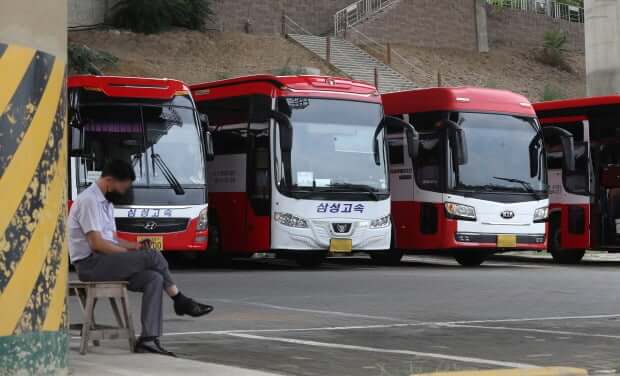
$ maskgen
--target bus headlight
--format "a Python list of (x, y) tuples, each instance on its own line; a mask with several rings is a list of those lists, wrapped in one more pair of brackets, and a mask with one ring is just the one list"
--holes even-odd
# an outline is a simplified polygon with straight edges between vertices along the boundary
[(288, 213), (274, 212), (274, 220), (279, 223), (283, 225), (288, 227), (301, 228), (307, 228), (309, 223), (304, 219)]
[(205, 209), (202, 209), (198, 216), (197, 221), (196, 231), (206, 231), (208, 228), (208, 208), (203, 208)]
[(548, 217), (548, 207), (543, 207), (535, 210), (534, 217), (534, 222), (537, 223), (543, 222), (547, 221)]
[(390, 216), (389, 215), (371, 221), (370, 224), (370, 228), (375, 229), (380, 228), (384, 228), (389, 226), (391, 222), (390, 220)]
[(476, 213), (474, 207), (460, 204), (453, 203), (447, 202), (449, 203), (445, 203), (445, 209), (447, 217), (453, 219), (459, 219), (463, 220), (476, 221)]

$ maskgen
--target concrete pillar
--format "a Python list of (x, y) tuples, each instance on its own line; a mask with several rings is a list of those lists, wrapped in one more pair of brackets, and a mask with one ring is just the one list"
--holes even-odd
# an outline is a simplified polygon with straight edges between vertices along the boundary
[(620, 94), (620, 0), (585, 0), (585, 34), (586, 56), (587, 88), (587, 95), (594, 96)]
[(68, 374), (67, 353), (68, 346), (66, 300), (68, 268), (65, 240), (66, 194), (67, 179), (65, 73), (67, 44), (67, 0), (1, 0), (0, 5), (0, 305), (0, 374)]
[(478, 52), (489, 52), (489, 43), (487, 23), (487, 15), (486, 0), (474, 0), (475, 12), (476, 32), (477, 42), (477, 46)]

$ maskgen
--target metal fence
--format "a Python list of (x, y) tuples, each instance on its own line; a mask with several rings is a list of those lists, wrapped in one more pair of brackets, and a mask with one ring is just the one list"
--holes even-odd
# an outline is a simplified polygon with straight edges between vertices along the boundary
[(400, 0), (359, 0), (334, 14), (334, 29), (335, 35), (349, 28), (366, 19), (372, 15), (381, 11)]
[(515, 9), (542, 14), (555, 19), (560, 19), (577, 23), (584, 23), (584, 8), (552, 0), (487, 0), (488, 3), (494, 6), (498, 7)]

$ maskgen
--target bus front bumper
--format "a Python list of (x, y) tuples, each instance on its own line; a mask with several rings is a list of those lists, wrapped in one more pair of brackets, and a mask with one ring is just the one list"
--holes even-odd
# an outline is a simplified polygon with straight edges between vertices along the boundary
[(302, 251), (306, 250), (311, 251), (324, 250), (329, 251), (333, 240), (351, 240), (352, 247), (351, 252), (382, 251), (390, 249), (391, 235), (391, 226), (380, 228), (370, 228), (364, 225), (363, 220), (358, 223), (354, 223), (350, 233), (341, 235), (333, 233), (330, 229), (331, 223), (327, 224), (318, 224), (314, 223), (308, 228), (292, 228), (276, 223), (272, 235), (272, 249)]

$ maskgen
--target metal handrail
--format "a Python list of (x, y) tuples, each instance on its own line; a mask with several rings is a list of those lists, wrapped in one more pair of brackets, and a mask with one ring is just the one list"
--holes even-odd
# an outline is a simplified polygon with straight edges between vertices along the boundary
[(287, 22), (289, 23), (284, 25), (286, 26), (290, 26), (288, 24), (290, 24), (296, 28), (297, 28), (297, 31), (301, 31), (303, 33), (301, 34), (310, 35), (314, 35), (308, 31), (296, 22), (291, 18), (288, 15), (284, 14), (283, 17), (285, 21), (289, 21)]
[(580, 23), (584, 23), (585, 17), (584, 8), (564, 3), (554, 0), (487, 0), (487, 3), (494, 6), (502, 8), (507, 8), (542, 14), (555, 19), (562, 19), (569, 22)]
[(340, 32), (344, 31), (360, 22), (401, 0), (359, 0), (338, 11), (334, 16), (334, 32), (336, 35)]
[[(391, 54), (396, 57), (413, 72), (416, 72), (417, 75), (422, 75), (428, 78), (432, 78), (433, 76), (420, 68), (402, 55), (392, 48), (390, 48)], [(347, 31), (353, 31), (359, 35), (365, 40), (371, 43), (375, 47), (370, 47), (382, 54), (386, 53), (388, 47), (371, 38), (354, 27), (352, 27)]]

